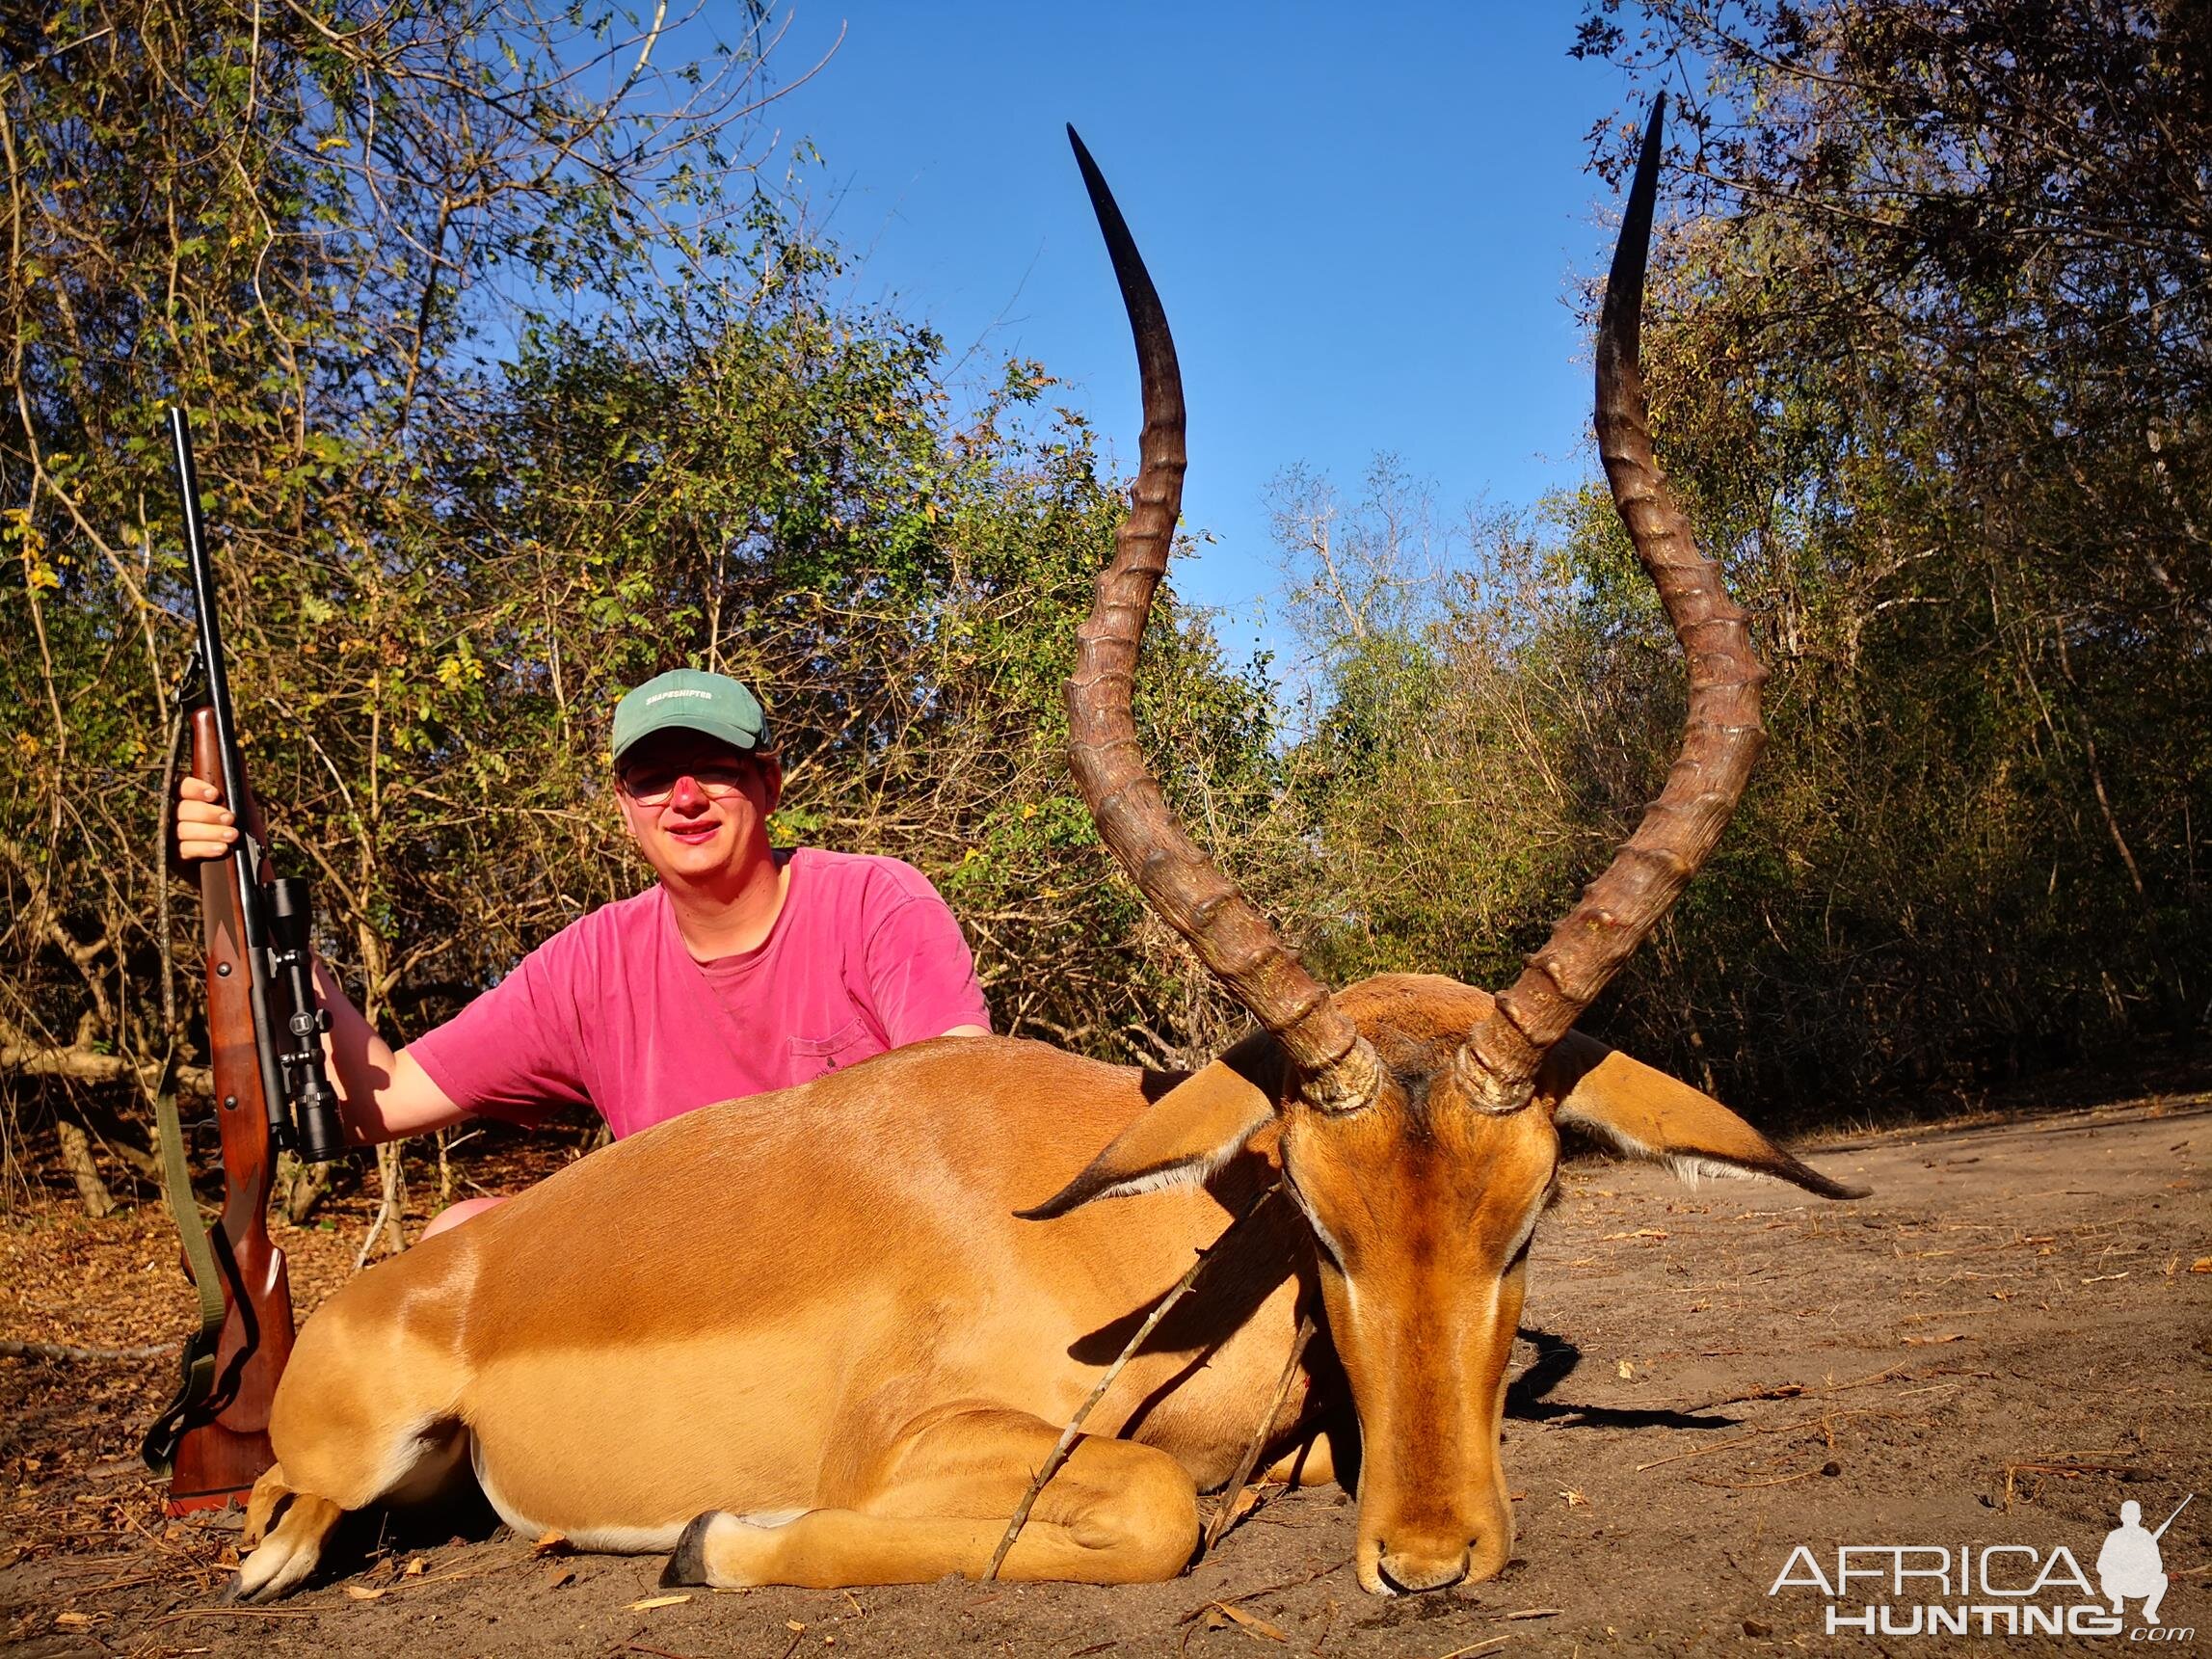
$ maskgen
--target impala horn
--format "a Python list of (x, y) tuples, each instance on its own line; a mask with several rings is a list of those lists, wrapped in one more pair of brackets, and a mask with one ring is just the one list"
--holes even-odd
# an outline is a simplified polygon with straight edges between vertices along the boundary
[(1742, 795), (1764, 738), (1759, 708), (1765, 674), (1751, 644), (1746, 614), (1728, 600), (1718, 567), (1703, 555), (1653, 456), (1639, 360), (1639, 315), (1657, 184), (1666, 94), (1660, 94), (1650, 116), (1604, 298), (1596, 352), (1595, 431), (1612, 492), (1639, 561), (1653, 580), (1688, 660), (1688, 718), (1683, 745), (1660, 796), (1648, 806), (1638, 828), (1470, 1036), (1455, 1057), (1454, 1073), (1468, 1104), (1490, 1113), (1512, 1113), (1529, 1104), (1539, 1064), (1663, 917), (1716, 845)]
[(1114, 556), (1098, 577), (1094, 612), (1079, 630), (1079, 656), (1067, 686), (1071, 769), (1105, 843), (1162, 918), (1187, 940), (1206, 966), (1279, 1042), (1294, 1064), (1300, 1099), (1324, 1111), (1355, 1110), (1374, 1100), (1381, 1073), (1372, 1048), (1246, 896), (1186, 834), (1144, 763), (1133, 715), (1133, 673), (1154, 595), (1164, 573), (1178, 518), (1186, 461), (1184, 398), (1175, 350), (1159, 298), (1101, 173), (1072, 126), (1068, 134), (1108, 250), (1132, 326), (1140, 371), (1144, 420), (1131, 511), (1116, 532)]

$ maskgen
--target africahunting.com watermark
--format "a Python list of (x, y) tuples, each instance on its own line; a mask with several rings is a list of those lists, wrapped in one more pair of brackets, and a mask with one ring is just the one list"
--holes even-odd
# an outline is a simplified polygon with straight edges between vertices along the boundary
[(1831, 1564), (1801, 1543), (1793, 1550), (1767, 1593), (1777, 1598), (1808, 1592), (1826, 1598), (1825, 1627), (1827, 1634), (2029, 1636), (2033, 1635), (2119, 1636), (2142, 1642), (2193, 1642), (2196, 1630), (2161, 1621), (2169, 1583), (2159, 1540), (2194, 1497), (2193, 1493), (2154, 1530), (2144, 1527), (2139, 1504), (2127, 1501), (2093, 1560), (2093, 1580), (2065, 1544), (2046, 1551), (2025, 1544), (1838, 1544)]

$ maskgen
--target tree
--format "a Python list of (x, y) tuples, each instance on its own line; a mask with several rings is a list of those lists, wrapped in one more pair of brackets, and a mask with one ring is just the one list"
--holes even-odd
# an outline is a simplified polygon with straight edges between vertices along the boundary
[[(2207, 1012), (2201, 855), (2212, 715), (2202, 665), (2212, 635), (2212, 470), (2206, 440), (2208, 255), (2204, 157), (2212, 152), (2212, 21), (2200, 6), (2076, 0), (1831, 0), (1820, 3), (1592, 5), (1578, 46), (1680, 93), (1679, 201), (1646, 347), (1663, 451), (1766, 630), (1774, 742), (1727, 846), (1749, 914), (1709, 915), (1693, 894), (1673, 923), (1707, 1034), (1751, 1085), (1811, 1093), (1826, 1081), (1923, 1081), (2082, 1055), (2144, 1033), (2192, 1033)], [(1577, 537), (1577, 570), (1602, 593), (1621, 567), (1618, 540), (1593, 512)], [(1617, 169), (1625, 149), (1611, 123), (1592, 136), (1600, 165)], [(1655, 1005), (1635, 1022), (1662, 1036), (1668, 1011)]]
[[(1674, 219), (1655, 257), (1643, 350), (1661, 455), (1756, 626), (1769, 665), (1767, 754), (1717, 856), (1590, 1017), (1594, 1030), (1738, 1100), (1820, 1115), (1845, 1091), (1928, 1091), (2199, 1030), (2212, 979), (2201, 870), (2212, 770), (2207, 307), (2206, 155), (2212, 155), (2212, 13), (2185, 5), (1831, 0), (1823, 4), (1605, 1), (1586, 13), (1577, 50), (1628, 67), (1636, 103), (1591, 135), (1595, 165), (1617, 179), (1655, 85), (1675, 92)], [(1305, 739), (1288, 757), (1311, 846), (1312, 957), (1338, 979), (1383, 967), (1445, 971), (1480, 984), (1507, 977), (1657, 791), (1683, 714), (1674, 645), (1599, 482), (1465, 536), (1448, 583), (1400, 585), (1424, 562), (1386, 530), (1422, 515), (1339, 502), (1322, 481), (1293, 471), (1277, 518), (1309, 654), (1323, 665)]]
[[(908, 856), (942, 880), (976, 939), (1001, 1022), (1118, 1054), (1137, 1022), (1149, 1052), (1178, 1051), (1213, 1006), (1112, 880), (1057, 765), (1057, 681), (1117, 508), (1079, 422), (1036, 413), (1048, 377), (1030, 363), (956, 419), (935, 337), (890, 315), (841, 312), (828, 299), (837, 254), (793, 233), (776, 189), (738, 147), (770, 83), (759, 25), (703, 70), (663, 67), (660, 23), (501, 4), (259, 7), (85, 0), (0, 32), (0, 151), (12, 194), (4, 297), (13, 348), (0, 436), (7, 551), (23, 577), (0, 590), (0, 678), (30, 717), (1, 754), (0, 1135), (51, 1122), (145, 1169), (143, 1092), (173, 1039), (204, 1089), (187, 930), (171, 937), (159, 826), (190, 630), (160, 426), (165, 402), (192, 405), (250, 765), (277, 839), (317, 876), (321, 949), (395, 1040), (445, 1015), (559, 924), (638, 883), (605, 802), (605, 723), (623, 689), (675, 661), (706, 661), (757, 677), (771, 697), (793, 774), (783, 834)], [(1221, 666), (1202, 624), (1162, 611), (1152, 715), (1174, 789), (1242, 804), (1267, 766), (1263, 689)]]

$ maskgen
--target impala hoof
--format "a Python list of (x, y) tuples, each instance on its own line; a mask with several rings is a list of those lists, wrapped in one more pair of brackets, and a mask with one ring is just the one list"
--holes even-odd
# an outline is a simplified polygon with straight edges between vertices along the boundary
[(708, 1511), (698, 1515), (683, 1529), (658, 1581), (662, 1587), (705, 1585), (708, 1582), (706, 1556), (706, 1541), (710, 1525), (722, 1512)]

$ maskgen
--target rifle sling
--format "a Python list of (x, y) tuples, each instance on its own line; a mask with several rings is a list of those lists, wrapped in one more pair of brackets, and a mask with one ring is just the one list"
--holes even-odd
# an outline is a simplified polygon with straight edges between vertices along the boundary
[(194, 1194), (175, 1096), (177, 1061), (173, 1043), (163, 1064), (155, 1100), (166, 1199), (180, 1237), (200, 1308), (200, 1327), (186, 1338), (182, 1349), (180, 1384), (175, 1397), (147, 1431), (142, 1443), (142, 1458), (153, 1474), (169, 1476), (176, 1446), (189, 1418), (207, 1399), (215, 1382), (217, 1349), (227, 1311), (223, 1278)]

